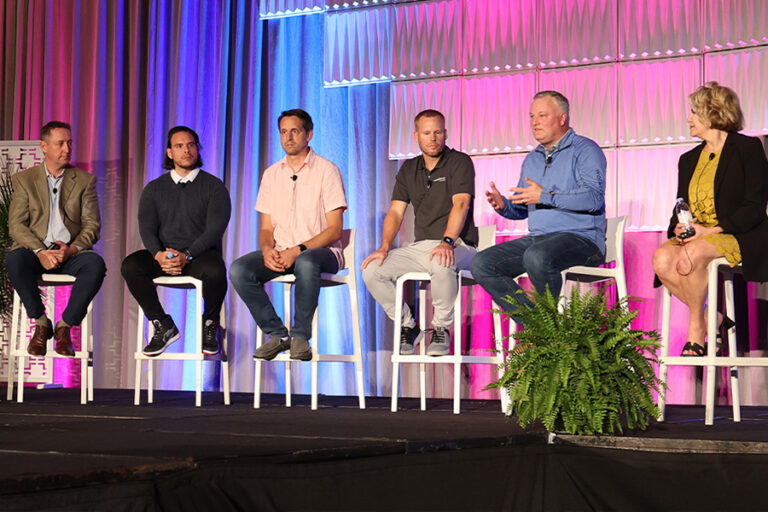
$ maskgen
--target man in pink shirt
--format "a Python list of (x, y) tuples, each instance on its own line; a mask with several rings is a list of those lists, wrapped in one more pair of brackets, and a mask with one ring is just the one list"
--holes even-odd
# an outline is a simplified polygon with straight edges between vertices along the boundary
[[(308, 341), (311, 336), (311, 325), (318, 300), (321, 273), (336, 273), (343, 265), (340, 240), (343, 224), (342, 215), (347, 206), (341, 173), (334, 164), (318, 155), (308, 146), (313, 134), (313, 122), (308, 113), (298, 108), (282, 112), (278, 120), (281, 144), (287, 155), (265, 171), (259, 188), (255, 209), (260, 212), (259, 250), (240, 257), (230, 267), (230, 278), (236, 291), (248, 307), (256, 323), (270, 339), (255, 351), (254, 358), (271, 360), (279, 353), (290, 348), (290, 358), (300, 360), (311, 360), (312, 352)], [(294, 274), (296, 279), (295, 308), (294, 317), (290, 333), (276, 312), (264, 288), (266, 282), (284, 274)]]

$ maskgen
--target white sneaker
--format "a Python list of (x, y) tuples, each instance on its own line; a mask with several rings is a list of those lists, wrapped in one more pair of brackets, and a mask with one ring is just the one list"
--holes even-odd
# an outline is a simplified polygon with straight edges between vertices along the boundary
[(442, 356), (450, 354), (451, 338), (449, 331), (442, 327), (436, 327), (431, 331), (433, 332), (431, 341), (427, 348), (426, 354), (430, 356)]

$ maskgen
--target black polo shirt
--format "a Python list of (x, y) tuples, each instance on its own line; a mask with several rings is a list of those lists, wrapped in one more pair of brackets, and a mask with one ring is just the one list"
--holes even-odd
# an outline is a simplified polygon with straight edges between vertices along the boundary
[(471, 194), (469, 210), (459, 236), (466, 244), (475, 247), (478, 240), (477, 230), (474, 224), (473, 215), (474, 184), (475, 178), (473, 162), (467, 154), (446, 147), (434, 169), (430, 172), (426, 169), (423, 156), (412, 158), (403, 163), (396, 177), (396, 182), (391, 199), (413, 204), (415, 216), (415, 240), (442, 240), (452, 206), (452, 196), (461, 193)]

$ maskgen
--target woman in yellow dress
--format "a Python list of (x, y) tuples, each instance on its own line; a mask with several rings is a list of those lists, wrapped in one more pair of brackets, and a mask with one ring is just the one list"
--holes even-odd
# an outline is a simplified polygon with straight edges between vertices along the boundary
[[(687, 239), (679, 237), (687, 230), (673, 213), (668, 232), (670, 239), (654, 252), (653, 267), (660, 281), (690, 309), (687, 342), (681, 355), (699, 356), (705, 354), (706, 323), (705, 318), (705, 304), (707, 293), (707, 265), (716, 258), (725, 257), (733, 267), (741, 262), (745, 279), (752, 281), (768, 281), (768, 218), (765, 213), (768, 200), (768, 161), (760, 140), (736, 133), (743, 128), (744, 121), (738, 98), (731, 89), (710, 81), (689, 95), (691, 110), (688, 120), (690, 135), (702, 139), (702, 144), (680, 156), (678, 167), (678, 197), (682, 197), (691, 207), (695, 234)], [(720, 327), (732, 321), (718, 314)]]

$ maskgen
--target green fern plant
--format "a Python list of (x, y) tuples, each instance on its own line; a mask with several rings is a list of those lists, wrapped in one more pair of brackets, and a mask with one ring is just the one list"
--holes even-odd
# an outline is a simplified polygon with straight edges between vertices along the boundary
[[(559, 301), (547, 290), (545, 294), (528, 292), (536, 307), (519, 306), (512, 312), (502, 314), (515, 316), (525, 327), (513, 335), (518, 344), (507, 356), (502, 377), (488, 388), (504, 388), (511, 398), (510, 416), (516, 416), (522, 428), (538, 418), (549, 431), (562, 430), (574, 434), (612, 434), (624, 431), (624, 427), (646, 429), (650, 418), (659, 415), (652, 393), (664, 386), (655, 374), (653, 364), (657, 362), (658, 332), (632, 329), (631, 323), (638, 313), (628, 309), (626, 298), (612, 307), (608, 307), (605, 295), (592, 292), (582, 294), (575, 288), (561, 312)], [(506, 298), (511, 304), (518, 304), (510, 298)]]
[(0, 316), (9, 317), (11, 312), (13, 292), (7, 272), (5, 263), (6, 255), (10, 248), (12, 241), (9, 232), (9, 211), (11, 198), (12, 188), (10, 176), (7, 172), (0, 172)]

